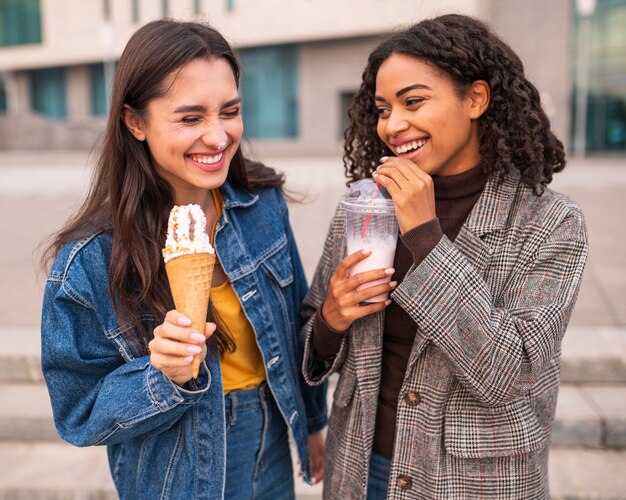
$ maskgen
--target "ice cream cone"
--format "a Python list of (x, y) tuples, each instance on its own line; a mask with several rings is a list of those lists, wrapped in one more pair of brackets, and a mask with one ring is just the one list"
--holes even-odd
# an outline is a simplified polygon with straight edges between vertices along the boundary
[[(191, 328), (203, 334), (205, 329), (212, 277), (215, 261), (215, 253), (194, 253), (177, 256), (167, 261), (165, 265), (169, 283), (176, 308), (180, 312), (186, 315), (192, 321)], [(193, 378), (197, 378), (202, 355), (195, 355), (192, 364)]]

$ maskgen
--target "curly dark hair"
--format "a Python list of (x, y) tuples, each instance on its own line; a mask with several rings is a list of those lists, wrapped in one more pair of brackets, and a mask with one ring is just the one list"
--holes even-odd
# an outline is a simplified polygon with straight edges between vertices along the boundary
[(565, 166), (565, 155), (562, 142), (551, 132), (549, 120), (541, 106), (539, 93), (536, 88), (524, 75), (523, 63), (513, 50), (482, 22), (470, 17), (461, 15), (446, 15), (422, 21), (380, 43), (370, 56), (363, 74), (363, 81), (348, 111), (350, 126), (345, 130), (344, 164), (349, 183), (370, 175), (379, 163), (381, 156), (394, 155), (376, 134), (377, 117), (374, 98), (377, 74), (381, 64), (393, 54), (402, 54), (433, 65), (452, 81), (459, 96), (464, 96), (471, 84), (478, 80), (485, 80), (491, 87), (491, 100), (488, 108), (479, 120), (481, 164), (487, 173), (503, 176), (513, 168), (520, 170), (522, 180), (539, 194), (552, 179), (553, 173), (561, 171)]

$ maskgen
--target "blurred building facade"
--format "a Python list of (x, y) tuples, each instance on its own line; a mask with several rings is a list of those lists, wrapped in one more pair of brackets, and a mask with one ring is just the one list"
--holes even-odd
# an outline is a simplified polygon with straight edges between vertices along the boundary
[[(80, 0), (0, 0), (0, 149), (90, 149), (103, 129), (107, 113), (108, 90), (115, 64), (128, 38), (140, 25), (161, 17), (206, 20), (222, 32), (238, 50), (243, 64), (242, 92), (246, 134), (254, 150), (261, 154), (335, 154), (341, 150), (342, 134), (346, 124), (346, 109), (359, 84), (368, 54), (381, 38), (393, 30), (431, 16), (453, 12), (476, 16), (488, 22), (518, 52), (525, 64), (528, 75), (540, 91), (545, 108), (559, 136), (569, 145), (575, 136), (576, 117), (584, 116), (585, 151), (603, 153), (626, 153), (626, 29), (626, 0), (592, 0), (592, 13), (583, 13), (575, 0), (372, 0)], [(580, 69), (585, 68), (584, 99), (576, 99)], [(585, 52), (580, 52), (582, 27), (584, 31)], [(581, 116), (581, 101), (586, 109)]]

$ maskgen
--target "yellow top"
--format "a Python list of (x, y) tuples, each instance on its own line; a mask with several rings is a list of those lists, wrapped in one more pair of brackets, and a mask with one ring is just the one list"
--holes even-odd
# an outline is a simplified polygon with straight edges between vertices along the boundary
[[(251, 325), (245, 315), (240, 303), (230, 282), (226, 281), (221, 285), (211, 288), (210, 300), (220, 319), (220, 324), (230, 333), (236, 345), (236, 349), (233, 353), (228, 352), (222, 358), (222, 379), (225, 394), (233, 390), (244, 389), (258, 386), (267, 378), (261, 353), (256, 342), (256, 337)], [(221, 194), (218, 189), (213, 189), (212, 193), (217, 212), (216, 220), (211, 232), (211, 243), (213, 243), (217, 221), (222, 211), (223, 201)]]

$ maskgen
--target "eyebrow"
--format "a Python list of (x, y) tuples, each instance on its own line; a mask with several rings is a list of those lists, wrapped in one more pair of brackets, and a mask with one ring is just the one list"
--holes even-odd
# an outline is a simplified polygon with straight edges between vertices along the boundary
[[(396, 97), (400, 97), (406, 93), (412, 90), (432, 90), (432, 88), (426, 85), (422, 84), (414, 84), (403, 88), (396, 92)], [(385, 101), (384, 97), (379, 96), (375, 96), (375, 101)]]
[[(174, 113), (195, 113), (193, 112), (203, 113), (207, 111), (206, 107), (202, 105), (183, 105), (175, 109)], [(241, 101), (241, 97), (237, 97), (226, 102), (222, 105), (222, 109), (230, 107), (240, 103)]]

